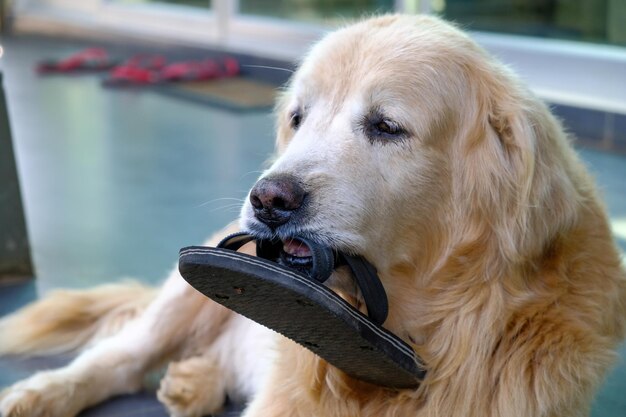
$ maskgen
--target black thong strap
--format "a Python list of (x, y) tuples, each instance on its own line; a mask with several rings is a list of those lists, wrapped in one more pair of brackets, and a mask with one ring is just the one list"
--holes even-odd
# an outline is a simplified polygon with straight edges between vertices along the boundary
[[(311, 252), (312, 262), (312, 267), (308, 273), (308, 277), (319, 282), (325, 282), (335, 269), (342, 265), (348, 266), (362, 294), (370, 319), (377, 324), (383, 324), (388, 314), (388, 299), (375, 267), (364, 258), (360, 256), (356, 256), (337, 251), (302, 237), (296, 236), (294, 238), (308, 246)], [(257, 256), (274, 262), (278, 260), (282, 242), (277, 239), (270, 240), (264, 239), (257, 239), (244, 231), (226, 236), (216, 247), (236, 251), (249, 242), (256, 241), (256, 250)]]

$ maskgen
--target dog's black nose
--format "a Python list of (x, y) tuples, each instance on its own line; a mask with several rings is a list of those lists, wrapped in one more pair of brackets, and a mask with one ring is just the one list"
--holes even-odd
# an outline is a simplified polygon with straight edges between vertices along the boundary
[(272, 228), (277, 227), (287, 222), (293, 213), (302, 206), (306, 193), (300, 184), (294, 177), (286, 175), (277, 175), (261, 179), (255, 185), (251, 191), (250, 196), (250, 201), (254, 209), (255, 215), (259, 220)]

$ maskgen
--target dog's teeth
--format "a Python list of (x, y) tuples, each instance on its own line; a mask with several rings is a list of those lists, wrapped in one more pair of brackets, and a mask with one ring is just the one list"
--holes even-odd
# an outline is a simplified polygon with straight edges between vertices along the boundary
[(308, 246), (296, 239), (288, 239), (283, 242), (283, 248), (284, 252), (292, 256), (297, 257), (311, 257), (311, 252)]

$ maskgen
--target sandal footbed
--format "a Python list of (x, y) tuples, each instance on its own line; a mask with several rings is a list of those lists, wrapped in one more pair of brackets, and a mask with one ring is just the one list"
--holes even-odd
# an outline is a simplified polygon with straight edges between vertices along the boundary
[(374, 384), (394, 388), (416, 388), (425, 374), (424, 368), (409, 345), (387, 330), (377, 325), (324, 285), (309, 279), (303, 275), (268, 260), (224, 249), (201, 247), (188, 247), (181, 250), (179, 261), (179, 270), (186, 281), (201, 293), (232, 310), (277, 332), (302, 345), (352, 377)]

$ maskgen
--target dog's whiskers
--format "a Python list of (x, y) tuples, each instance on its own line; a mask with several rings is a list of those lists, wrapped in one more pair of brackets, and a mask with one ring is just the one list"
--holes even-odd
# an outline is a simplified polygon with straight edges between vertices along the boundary
[(289, 73), (293, 73), (296, 71), (286, 68), (277, 67), (273, 66), (256, 65), (252, 65), (246, 64), (248, 65), (242, 65), (242, 67), (254, 68), (269, 69), (275, 70), (289, 72)]
[(232, 213), (239, 213), (241, 210), (241, 206), (237, 205), (230, 205), (232, 206), (228, 206), (218, 207), (210, 210), (211, 213), (218, 211), (222, 211)]
[(242, 205), (245, 201), (245, 199), (241, 198), (222, 197), (224, 198), (219, 198), (210, 200), (200, 204), (195, 207), (198, 208), (221, 201), (226, 201), (228, 200), (237, 202), (238, 205)]
[(239, 180), (243, 179), (248, 176), (254, 174), (259, 175), (263, 174), (263, 171), (259, 170), (252, 170), (254, 171), (250, 171), (240, 176)]

